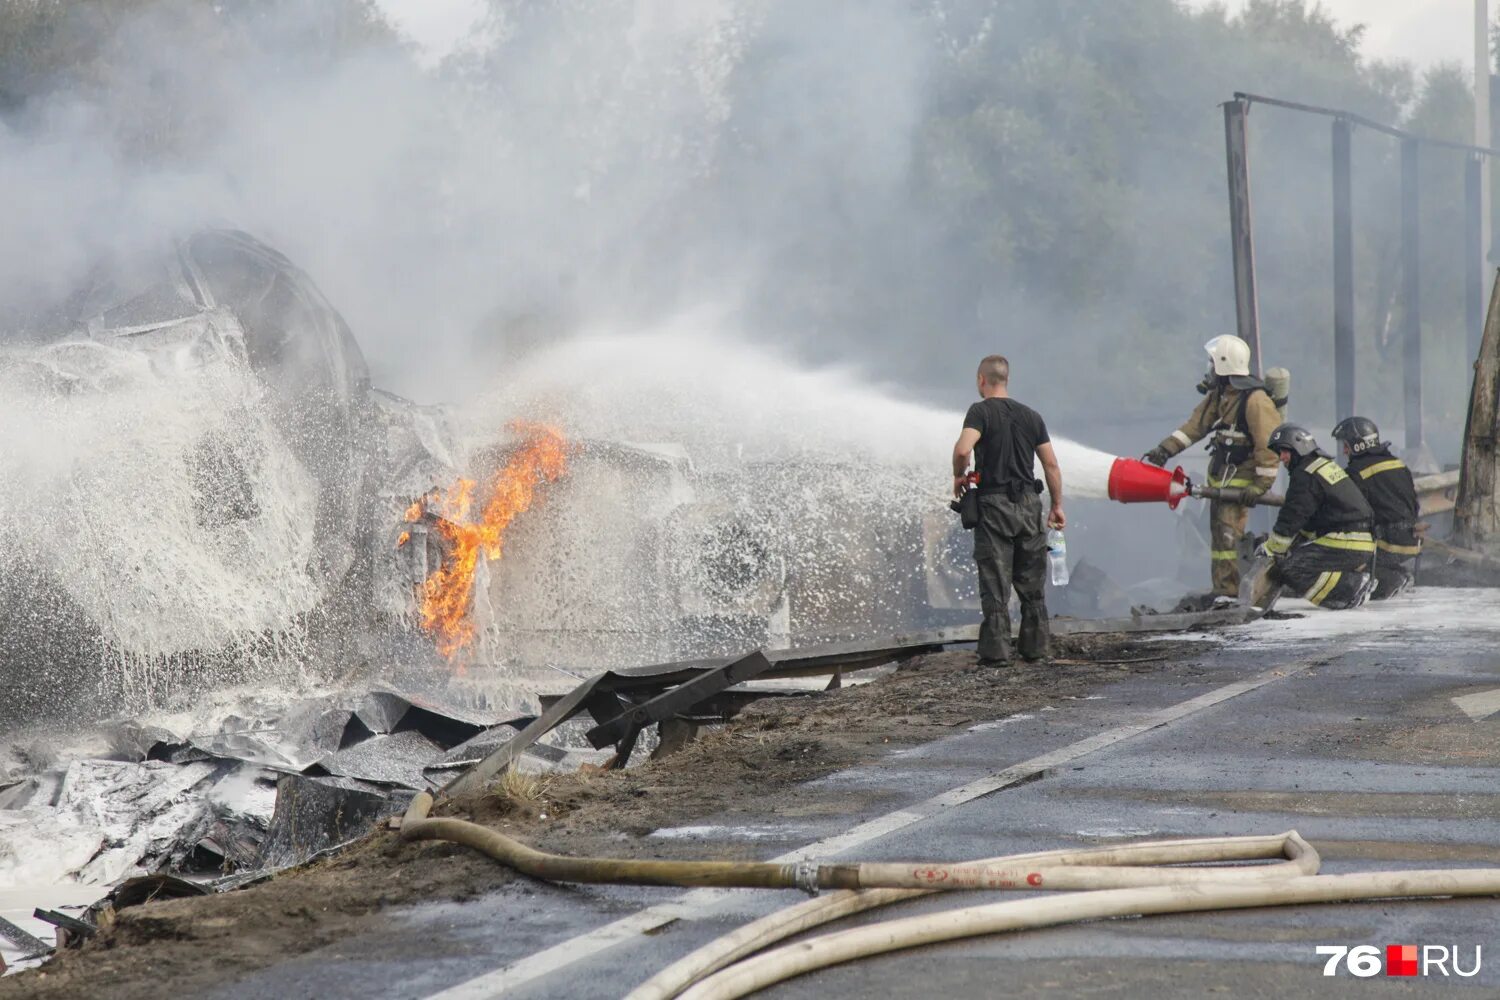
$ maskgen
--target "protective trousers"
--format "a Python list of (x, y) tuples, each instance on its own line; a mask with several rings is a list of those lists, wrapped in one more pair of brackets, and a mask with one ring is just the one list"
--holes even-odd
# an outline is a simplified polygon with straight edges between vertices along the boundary
[(983, 617), (978, 644), (978, 658), (982, 665), (1003, 665), (1011, 661), (1009, 600), (1013, 588), (1020, 602), (1021, 622), (1018, 645), (1021, 656), (1029, 660), (1045, 658), (1049, 651), (1050, 627), (1045, 603), (1046, 543), (1040, 496), (1027, 490), (1014, 499), (1003, 493), (980, 495), (980, 521), (974, 532), (975, 552)]
[(1332, 610), (1344, 610), (1361, 605), (1370, 593), (1373, 583), (1370, 571), (1374, 553), (1326, 546), (1309, 540), (1295, 545), (1287, 554), (1279, 559), (1270, 571), (1273, 582), (1319, 606)]
[(1383, 600), (1401, 593), (1411, 585), (1414, 579), (1417, 556), (1420, 552), (1420, 542), (1413, 532), (1410, 524), (1396, 524), (1385, 526), (1378, 526), (1374, 532), (1377, 548), (1374, 569), (1375, 584), (1370, 600)]
[(1213, 500), (1210, 510), (1211, 530), (1211, 575), (1214, 594), (1238, 598), (1240, 582), (1240, 571), (1238, 561), (1238, 547), (1247, 527), (1250, 507)]

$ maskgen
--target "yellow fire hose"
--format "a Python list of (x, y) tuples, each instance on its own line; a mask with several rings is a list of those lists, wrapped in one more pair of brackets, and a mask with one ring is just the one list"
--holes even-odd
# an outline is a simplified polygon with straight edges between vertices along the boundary
[(1196, 885), (1102, 890), (976, 906), (880, 923), (826, 935), (757, 955), (709, 977), (681, 994), (683, 1000), (732, 1000), (807, 972), (869, 956), (944, 941), (1101, 918), (1360, 900), (1500, 895), (1500, 869), (1457, 869), (1302, 876), (1242, 884), (1206, 880)]
[[(469, 846), (525, 875), (559, 881), (684, 886), (844, 889), (764, 917), (691, 953), (634, 990), (626, 1000), (730, 1000), (817, 969), (895, 950), (975, 936), (1109, 917), (1385, 898), (1500, 895), (1500, 869), (1441, 870), (1320, 875), (1318, 853), (1294, 831), (1272, 837), (1229, 837), (1147, 842), (1109, 847), (1030, 853), (962, 863), (869, 863), (830, 865), (573, 858), (539, 851), (489, 828), (461, 820), (429, 817), (433, 797), (423, 792), (414, 799), (400, 826), (403, 840), (443, 840)], [(829, 934), (768, 951), (762, 950), (795, 934), (851, 914), (939, 891), (989, 888), (1087, 891), (971, 907), (895, 920)], [(1273, 860), (1280, 863), (1243, 866), (1172, 868), (1154, 866)]]
[[(1281, 877), (1317, 869), (1317, 853), (1294, 832), (1274, 837), (1223, 838), (1145, 843), (1132, 846), (1051, 852), (958, 863), (875, 863), (839, 864), (645, 860), (567, 857), (537, 850), (491, 828), (458, 819), (428, 817), (434, 799), (425, 791), (414, 798), (401, 823), (403, 840), (443, 840), (471, 847), (523, 874), (553, 881), (695, 887), (838, 889), (890, 889), (932, 891), (991, 889), (1082, 889), (1194, 883), (1206, 877), (1227, 879)], [(1162, 869), (1153, 865), (1285, 858), (1281, 865), (1215, 869)]]
[[(1095, 865), (1162, 864), (1286, 858), (1282, 863), (1244, 867), (1142, 870), (1173, 883), (1181, 877), (1222, 880), (1259, 879), (1316, 874), (1320, 865), (1319, 855), (1294, 831), (1277, 836), (1208, 838), (1145, 842), (1107, 847), (1021, 854), (974, 863), (980, 865), (1020, 865), (1046, 867), (1075, 863)], [(931, 889), (870, 889), (833, 892), (776, 912), (714, 940), (658, 973), (627, 996), (626, 1000), (668, 1000), (701, 979), (779, 941), (852, 914), (933, 893)], [(1117, 868), (1110, 875), (1136, 870)], [(1034, 888), (1057, 888), (1055, 883)]]

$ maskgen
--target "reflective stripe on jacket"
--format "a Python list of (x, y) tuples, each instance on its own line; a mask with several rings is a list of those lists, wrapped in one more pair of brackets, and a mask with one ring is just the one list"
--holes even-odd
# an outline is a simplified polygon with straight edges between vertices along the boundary
[(1420, 553), (1420, 544), (1415, 532), (1415, 524), (1419, 516), (1419, 505), (1412, 475), (1405, 463), (1393, 456), (1385, 446), (1350, 458), (1346, 469), (1372, 508), (1375, 534), (1381, 550), (1404, 556)]
[(1222, 462), (1216, 457), (1210, 466), (1209, 486), (1256, 486), (1265, 491), (1272, 486), (1279, 468), (1278, 457), (1268, 447), (1269, 436), (1280, 423), (1280, 416), (1268, 393), (1262, 387), (1238, 389), (1222, 380), (1203, 399), (1185, 422), (1158, 445), (1170, 456), (1175, 456), (1212, 433), (1227, 444), (1241, 447), (1249, 454), (1245, 460), (1237, 463)]
[(1359, 488), (1344, 470), (1325, 456), (1316, 454), (1293, 462), (1285, 501), (1266, 545), (1273, 554), (1285, 553), (1299, 534), (1313, 543), (1329, 547), (1372, 552), (1377, 548), (1371, 532), (1373, 513)]

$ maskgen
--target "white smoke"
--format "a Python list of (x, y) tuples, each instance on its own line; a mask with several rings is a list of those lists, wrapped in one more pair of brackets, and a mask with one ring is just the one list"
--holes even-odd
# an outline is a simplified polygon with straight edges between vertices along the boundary
[[(303, 267), (347, 318), (379, 385), (425, 400), (465, 401), (475, 449), (516, 415), (553, 420), (577, 438), (685, 444), (703, 467), (807, 461), (828, 483), (744, 482), (743, 507), (820, 553), (868, 541), (838, 519), (840, 497), (876, 498), (894, 522), (943, 511), (960, 413), (920, 405), (899, 388), (909, 371), (871, 372), (865, 358), (818, 371), (751, 343), (797, 343), (797, 354), (819, 354), (825, 331), (849, 327), (860, 295), (916, 260), (940, 272), (930, 221), (909, 190), (933, 60), (943, 57), (928, 11), (896, 0), (634, 0), (492, 5), (478, 41), (435, 68), (388, 43), (328, 45), (330, 6), (277, 2), (248, 20), (236, 8), (165, 0), (104, 22), (98, 85), (39, 95), (0, 122), (0, 308), (19, 318), (0, 329), (0, 340), (78, 338), (81, 307), (62, 324), (47, 307), (82, 290), (107, 306), (143, 252), (205, 225), (227, 222), (264, 238)], [(317, 493), (268, 422), (257, 386), (234, 355), (179, 365), (99, 345), (18, 349), (0, 376), (0, 527), (18, 542), (0, 558), (6, 612), (37, 606), (9, 592), (43, 578), (103, 636), (99, 657), (123, 657), (139, 671), (183, 651), (231, 653), (291, 629), (323, 596), (306, 569)], [(224, 443), (249, 477), (253, 515), (205, 527), (190, 463), (205, 439)], [(1058, 441), (1071, 496), (1103, 495), (1098, 459)], [(829, 281), (852, 255), (862, 260), (859, 289)], [(881, 584), (871, 571), (836, 585), (850, 590)], [(911, 347), (912, 366), (931, 366), (921, 346)], [(953, 362), (966, 383), (971, 357)]]

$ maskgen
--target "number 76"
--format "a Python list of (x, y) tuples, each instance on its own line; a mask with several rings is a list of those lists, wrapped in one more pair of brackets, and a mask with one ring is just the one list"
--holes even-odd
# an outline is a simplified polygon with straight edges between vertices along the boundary
[(1382, 968), (1380, 950), (1374, 945), (1359, 945), (1352, 948), (1340, 945), (1322, 945), (1315, 947), (1315, 954), (1330, 956), (1323, 970), (1323, 976), (1336, 976), (1339, 962), (1347, 957), (1345, 963), (1350, 973), (1357, 977), (1370, 977), (1379, 974)]

